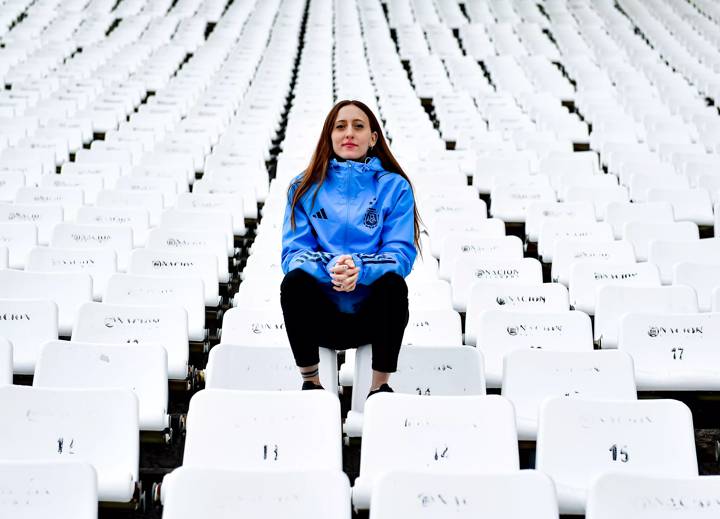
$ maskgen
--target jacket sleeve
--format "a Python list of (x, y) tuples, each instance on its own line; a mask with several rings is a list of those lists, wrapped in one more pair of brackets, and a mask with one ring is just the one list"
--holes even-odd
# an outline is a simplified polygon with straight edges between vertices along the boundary
[(409, 184), (405, 182), (384, 221), (381, 233), (380, 248), (376, 254), (351, 254), (356, 265), (360, 265), (358, 284), (369, 285), (385, 274), (393, 272), (405, 277), (410, 273), (417, 254), (414, 242), (414, 200), (412, 190)]
[(285, 274), (294, 269), (301, 269), (312, 275), (321, 282), (330, 282), (330, 277), (326, 270), (327, 263), (332, 259), (333, 255), (318, 250), (319, 246), (317, 239), (313, 231), (310, 220), (302, 205), (298, 203), (295, 208), (295, 229), (293, 230), (291, 224), (291, 198), (298, 184), (293, 184), (288, 195), (288, 202), (286, 206), (282, 235), (282, 259), (281, 263), (282, 269)]

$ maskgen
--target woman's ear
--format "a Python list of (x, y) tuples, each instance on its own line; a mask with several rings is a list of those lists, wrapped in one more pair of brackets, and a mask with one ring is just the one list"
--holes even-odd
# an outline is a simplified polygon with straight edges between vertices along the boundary
[(370, 146), (373, 147), (377, 142), (378, 137), (378, 133), (376, 132), (372, 132), (370, 142)]

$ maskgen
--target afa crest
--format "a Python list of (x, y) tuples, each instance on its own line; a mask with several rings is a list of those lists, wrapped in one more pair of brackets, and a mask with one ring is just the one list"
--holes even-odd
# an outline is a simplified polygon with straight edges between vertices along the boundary
[(378, 215), (377, 211), (373, 206), (367, 209), (365, 214), (363, 223), (366, 227), (371, 229), (376, 227), (378, 224)]

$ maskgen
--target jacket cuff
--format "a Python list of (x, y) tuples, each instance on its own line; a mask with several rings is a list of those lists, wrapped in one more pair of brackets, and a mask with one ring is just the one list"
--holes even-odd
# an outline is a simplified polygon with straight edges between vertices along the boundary
[(331, 269), (335, 267), (340, 256), (341, 255), (336, 255), (338, 256), (333, 257), (327, 264), (325, 268), (328, 275), (332, 277), (332, 274)]

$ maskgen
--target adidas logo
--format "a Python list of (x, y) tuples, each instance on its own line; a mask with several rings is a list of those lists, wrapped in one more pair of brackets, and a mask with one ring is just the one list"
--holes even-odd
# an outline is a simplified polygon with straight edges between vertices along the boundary
[(314, 218), (323, 219), (327, 220), (328, 218), (323, 208), (321, 208), (320, 211), (319, 211), (312, 215), (313, 217)]

